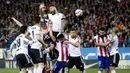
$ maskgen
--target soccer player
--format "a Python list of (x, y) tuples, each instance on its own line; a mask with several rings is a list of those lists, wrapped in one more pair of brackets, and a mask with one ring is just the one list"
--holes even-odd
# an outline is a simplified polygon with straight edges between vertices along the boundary
[(111, 33), (110, 38), (108, 42), (101, 44), (101, 46), (109, 46), (110, 48), (110, 72), (112, 73), (116, 73), (115, 68), (116, 67), (118, 67), (119, 60), (120, 58), (118, 50), (118, 35), (117, 37), (118, 28), (114, 27), (113, 29), (112, 27), (112, 35)]
[[(99, 31), (99, 34), (97, 35), (93, 38), (93, 43), (94, 41), (97, 47), (97, 51), (98, 59), (99, 68), (98, 73), (102, 73), (104, 68), (106, 71), (106, 73), (109, 73), (109, 64), (110, 66), (109, 54), (108, 47), (107, 46), (103, 47), (105, 46), (101, 46), (101, 44), (106, 43), (108, 41), (109, 37), (110, 36), (106, 35), (105, 30), (105, 28), (101, 27)], [(92, 42), (92, 41), (91, 40), (91, 42)]]
[[(61, 34), (56, 38), (58, 38), (57, 42), (54, 44), (56, 49), (58, 50), (59, 54), (59, 55), (56, 62), (53, 67), (52, 72), (53, 73), (58, 73), (61, 69), (65, 67), (68, 59), (69, 55), (68, 45), (66, 44), (64, 44), (65, 39), (66, 40), (63, 34)], [(54, 47), (53, 48), (54, 50)]]
[(44, 42), (43, 37), (44, 33), (42, 29), (42, 26), (40, 22), (40, 17), (38, 16), (36, 16), (35, 21), (35, 25), (31, 26), (28, 30), (31, 36), (31, 37), (33, 40), (34, 41), (32, 45), (31, 43), (30, 55), (34, 63), (34, 73), (42, 73), (44, 66), (44, 60), (42, 51), (46, 48), (47, 48), (48, 45)]
[(28, 54), (28, 49), (29, 39), (26, 38), (26, 37), (28, 34), (27, 30), (27, 26), (22, 26), (20, 29), (21, 34), (17, 36), (17, 37), (11, 45), (10, 48), (12, 52), (12, 50), (15, 45), (16, 49), (16, 60), (18, 65), (22, 72), (23, 73), (27, 73), (27, 70), (26, 70), (28, 67), (28, 73), (33, 73), (33, 64), (31, 59), (29, 55)]
[(48, 17), (52, 22), (53, 23), (52, 26), (53, 35), (56, 37), (58, 37), (58, 35), (62, 33), (64, 30), (64, 28), (67, 22), (65, 19), (65, 16), (61, 13), (58, 12), (56, 7), (55, 6), (51, 6), (50, 8), (49, 6), (49, 10), (50, 14), (48, 14)]
[(64, 43), (69, 45), (69, 59), (67, 63), (67, 65), (65, 69), (65, 73), (68, 73), (69, 69), (70, 69), (75, 65), (77, 69), (79, 69), (81, 73), (85, 73), (84, 68), (84, 63), (83, 59), (81, 55), (80, 46), (80, 37), (77, 35), (75, 27), (74, 29), (73, 27), (70, 31), (70, 33), (69, 40), (64, 42)]

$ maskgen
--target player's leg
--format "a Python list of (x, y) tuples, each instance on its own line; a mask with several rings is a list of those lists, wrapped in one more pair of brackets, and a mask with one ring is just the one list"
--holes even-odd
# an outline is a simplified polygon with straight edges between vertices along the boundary
[(118, 67), (119, 59), (120, 57), (118, 53), (117, 54), (110, 56), (110, 72), (112, 73), (116, 73), (115, 68)]
[(82, 57), (80, 56), (81, 57), (76, 57), (74, 61), (75, 64), (73, 64), (77, 66), (75, 67), (80, 70), (80, 73), (85, 73), (84, 66), (84, 62)]
[(37, 57), (36, 54), (40, 52), (36, 52), (38, 51), (35, 49), (30, 49), (30, 56), (34, 64), (34, 68), (33, 72), (36, 73), (37, 73), (38, 62), (36, 61)]
[(26, 66), (28, 69), (28, 73), (33, 73), (34, 68), (32, 59), (31, 58), (29, 55), (26, 55), (26, 56), (28, 63)]
[(16, 60), (18, 65), (22, 72), (22, 73), (26, 73), (28, 71), (26, 69), (29, 62), (25, 54), (19, 54), (16, 56)]
[(66, 65), (64, 73), (69, 73), (69, 69), (71, 69), (74, 65), (74, 61), (75, 59), (73, 57), (69, 57), (69, 59)]
[(38, 64), (37, 73), (42, 73), (44, 68), (44, 62), (43, 53), (41, 49), (38, 50), (39, 53), (37, 53), (36, 57), (37, 55), (37, 60)]
[(109, 57), (105, 57), (105, 61), (104, 59), (105, 63), (105, 72), (108, 73), (109, 73), (110, 63), (110, 58)]
[(103, 71), (105, 62), (104, 61), (104, 57), (100, 56), (98, 56), (98, 62), (99, 68), (98, 66), (99, 70), (98, 68), (98, 73), (102, 73)]

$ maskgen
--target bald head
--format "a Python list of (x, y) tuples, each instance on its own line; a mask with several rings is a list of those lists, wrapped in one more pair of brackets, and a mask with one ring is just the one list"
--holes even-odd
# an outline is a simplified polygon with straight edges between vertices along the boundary
[(52, 15), (53, 14), (57, 13), (57, 8), (55, 6), (51, 6), (50, 8), (49, 6), (49, 11)]

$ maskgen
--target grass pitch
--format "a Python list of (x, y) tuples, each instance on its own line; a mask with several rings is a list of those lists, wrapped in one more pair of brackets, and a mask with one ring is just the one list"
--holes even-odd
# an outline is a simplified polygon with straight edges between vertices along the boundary
[[(19, 73), (19, 69), (10, 69), (4, 68), (0, 68), (0, 73)], [(116, 69), (117, 73), (130, 73), (130, 69), (117, 69), (117, 71)], [(86, 69), (86, 72), (89, 73), (97, 73), (97, 70), (99, 69)], [(81, 73), (76, 69), (71, 69), (70, 73)], [(104, 73), (105, 73), (105, 72), (104, 71)]]

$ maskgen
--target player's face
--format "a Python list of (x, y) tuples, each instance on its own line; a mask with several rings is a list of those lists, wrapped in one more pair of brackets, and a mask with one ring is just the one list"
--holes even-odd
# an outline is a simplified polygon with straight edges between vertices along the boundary
[(49, 11), (51, 14), (55, 14), (55, 10), (52, 6), (51, 8), (50, 6)]
[(77, 35), (76, 31), (71, 31), (70, 34), (72, 38), (76, 37), (76, 33)]
[(40, 9), (43, 13), (46, 9), (46, 6), (43, 4), (40, 5)]
[(100, 30), (99, 33), (100, 35), (104, 35), (105, 33), (105, 31)]
[(43, 18), (46, 18), (47, 17), (47, 13), (46, 6), (43, 4), (41, 4), (40, 7), (40, 13)]

